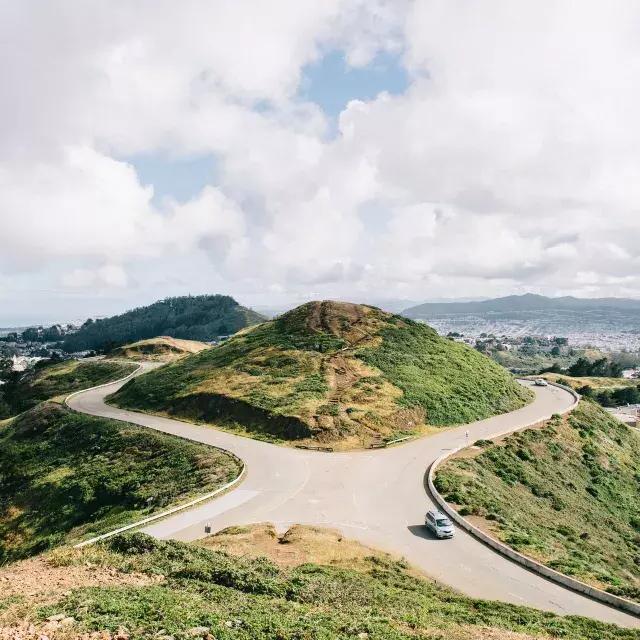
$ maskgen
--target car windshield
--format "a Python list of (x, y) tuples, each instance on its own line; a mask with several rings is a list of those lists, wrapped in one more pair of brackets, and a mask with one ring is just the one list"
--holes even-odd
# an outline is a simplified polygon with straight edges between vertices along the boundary
[(436, 522), (437, 526), (443, 527), (446, 526), (450, 526), (451, 524), (449, 520), (445, 518), (439, 518), (441, 519), (437, 519)]

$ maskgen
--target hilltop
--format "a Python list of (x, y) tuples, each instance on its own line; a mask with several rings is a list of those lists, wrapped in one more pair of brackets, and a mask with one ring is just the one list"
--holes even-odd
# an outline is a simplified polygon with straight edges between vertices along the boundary
[(91, 350), (109, 350), (121, 345), (141, 340), (163, 336), (183, 339), (205, 341), (213, 340), (223, 335), (230, 335), (243, 328), (264, 321), (263, 317), (255, 312), (238, 304), (232, 297), (220, 295), (203, 295), (168, 298), (147, 306), (134, 309), (123, 314), (103, 319), (88, 319), (77, 332), (65, 336), (62, 346), (65, 351), (72, 352)]
[(638, 499), (638, 484), (640, 477), (640, 434), (618, 421), (593, 402), (583, 400), (567, 418), (551, 418), (541, 429), (531, 429), (510, 436), (499, 442), (480, 441), (474, 455), (465, 454), (446, 462), (438, 471), (435, 484), (447, 500), (459, 507), (461, 514), (470, 516), (493, 535), (520, 551), (553, 568), (621, 596), (640, 601), (640, 570), (638, 550), (638, 537), (640, 533), (640, 503)]
[(189, 354), (197, 353), (205, 349), (211, 348), (209, 344), (197, 341), (172, 338), (167, 336), (159, 336), (159, 337), (142, 340), (119, 347), (113, 350), (109, 355), (109, 357), (138, 361), (150, 361), (169, 362)]
[(526, 403), (530, 396), (503, 368), (469, 347), (440, 337), (432, 328), (369, 306), (338, 302), (309, 302), (277, 318), (242, 332), (221, 345), (140, 376), (128, 383), (110, 399), (119, 406), (165, 413), (230, 428), (253, 436), (284, 440), (303, 440), (345, 448), (366, 446), (384, 439), (425, 432), (425, 425), (442, 426), (469, 422), (518, 408)]
[(525, 607), (465, 597), (420, 575), (403, 561), (344, 538), (335, 532), (296, 525), (280, 537), (269, 524), (249, 527), (234, 527), (196, 544), (156, 540), (140, 533), (121, 535), (93, 547), (61, 550), (0, 569), (4, 598), (0, 597), (0, 637), (36, 640), (43, 637), (94, 640), (154, 639), (287, 640), (409, 640), (420, 639), (475, 640), (541, 640), (560, 637), (575, 640), (639, 640), (640, 632), (576, 616), (560, 616)]

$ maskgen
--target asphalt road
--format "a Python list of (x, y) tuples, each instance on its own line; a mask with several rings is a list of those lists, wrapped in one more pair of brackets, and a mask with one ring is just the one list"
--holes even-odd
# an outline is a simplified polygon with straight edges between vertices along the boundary
[(194, 540), (205, 536), (204, 525), (210, 523), (214, 532), (230, 525), (271, 522), (282, 532), (295, 523), (319, 525), (339, 529), (347, 536), (404, 557), (413, 565), (437, 580), (474, 597), (500, 600), (564, 614), (582, 615), (631, 627), (640, 627), (640, 619), (566, 589), (530, 572), (493, 551), (459, 528), (452, 540), (436, 540), (423, 528), (424, 514), (433, 505), (424, 488), (425, 473), (431, 463), (445, 451), (465, 442), (465, 431), (469, 431), (471, 441), (519, 429), (567, 409), (574, 401), (570, 394), (556, 387), (535, 388), (536, 400), (522, 409), (387, 449), (341, 453), (319, 453), (278, 446), (171, 419), (124, 410), (106, 405), (103, 398), (123, 383), (116, 384), (77, 395), (69, 401), (71, 407), (81, 412), (130, 422), (229, 450), (244, 460), (247, 466), (246, 479), (231, 492), (191, 510), (166, 518), (143, 530), (158, 537)]

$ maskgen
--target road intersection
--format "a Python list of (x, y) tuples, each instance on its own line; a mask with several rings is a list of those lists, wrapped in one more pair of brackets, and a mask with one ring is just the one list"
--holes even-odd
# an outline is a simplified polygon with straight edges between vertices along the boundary
[(468, 430), (471, 441), (517, 430), (567, 410), (575, 402), (571, 394), (557, 387), (532, 387), (536, 395), (533, 402), (521, 409), (386, 449), (335, 453), (321, 453), (280, 446), (238, 436), (209, 427), (121, 409), (106, 404), (103, 399), (124, 383), (119, 382), (75, 395), (67, 402), (73, 409), (93, 415), (126, 421), (231, 451), (246, 463), (245, 480), (226, 495), (154, 523), (143, 530), (158, 537), (194, 540), (205, 536), (205, 526), (209, 524), (214, 532), (231, 525), (271, 522), (281, 531), (296, 523), (336, 528), (347, 536), (398, 555), (440, 582), (474, 597), (499, 600), (569, 615), (582, 615), (630, 627), (640, 627), (640, 619), (555, 584), (498, 554), (465, 532), (458, 530), (453, 540), (437, 541), (423, 527), (424, 513), (434, 505), (425, 488), (425, 474), (431, 463), (446, 451), (466, 443)]

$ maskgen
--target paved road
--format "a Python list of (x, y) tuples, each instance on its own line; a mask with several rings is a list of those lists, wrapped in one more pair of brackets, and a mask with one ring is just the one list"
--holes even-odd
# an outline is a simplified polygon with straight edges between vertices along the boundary
[(229, 526), (272, 521), (280, 531), (295, 523), (320, 525), (339, 529), (347, 536), (399, 555), (434, 578), (471, 596), (528, 605), (562, 614), (578, 614), (631, 627), (640, 627), (639, 619), (556, 585), (497, 554), (460, 529), (452, 540), (440, 541), (429, 535), (422, 526), (424, 513), (433, 504), (424, 489), (425, 473), (431, 462), (445, 451), (463, 443), (468, 429), (471, 441), (521, 428), (568, 408), (574, 402), (570, 394), (556, 387), (535, 388), (536, 400), (522, 409), (388, 449), (340, 453), (318, 453), (277, 446), (237, 436), (211, 428), (115, 408), (104, 404), (104, 398), (122, 383), (115, 384), (77, 395), (69, 401), (74, 409), (91, 414), (130, 422), (227, 449), (243, 459), (247, 466), (246, 479), (232, 492), (190, 511), (167, 518), (144, 529), (157, 537), (190, 540), (204, 537), (204, 526), (209, 521), (214, 531)]

